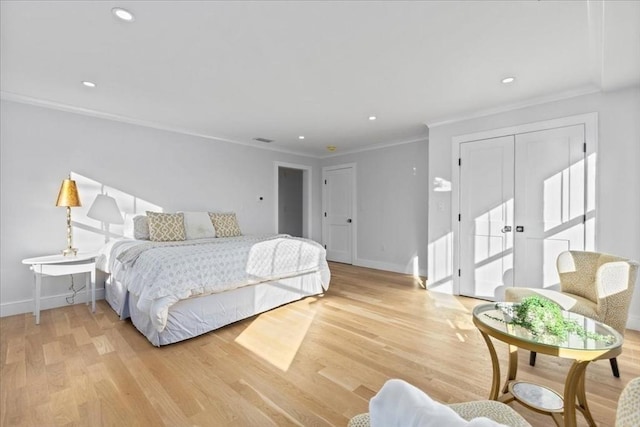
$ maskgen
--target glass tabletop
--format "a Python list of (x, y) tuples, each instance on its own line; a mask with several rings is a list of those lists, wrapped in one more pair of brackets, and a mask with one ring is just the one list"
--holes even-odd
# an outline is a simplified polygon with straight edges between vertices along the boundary
[[(579, 314), (566, 311), (562, 311), (562, 315), (566, 319), (576, 323), (588, 333), (590, 337), (584, 337), (572, 332), (560, 337), (548, 334), (535, 334), (521, 326), (510, 324), (513, 319), (511, 314), (514, 303), (501, 302), (477, 305), (473, 310), (473, 316), (475, 321), (496, 332), (523, 341), (545, 346), (575, 350), (596, 350), (600, 351), (613, 349), (622, 345), (623, 337), (615, 330), (607, 325)], [(605, 339), (597, 339), (591, 338), (595, 333)]]

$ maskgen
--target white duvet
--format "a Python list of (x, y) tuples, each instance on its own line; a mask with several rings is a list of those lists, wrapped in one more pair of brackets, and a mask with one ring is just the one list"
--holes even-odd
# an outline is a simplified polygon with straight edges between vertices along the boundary
[(319, 272), (324, 290), (328, 288), (330, 276), (324, 247), (313, 241), (284, 235), (263, 235), (204, 239), (176, 242), (154, 242), (131, 240), (116, 241), (103, 249), (104, 258), (99, 259), (98, 267), (110, 273), (132, 293), (138, 297), (137, 308), (149, 314), (154, 327), (160, 332), (166, 324), (169, 307), (180, 300), (195, 296), (222, 292), (244, 286), (307, 273)]

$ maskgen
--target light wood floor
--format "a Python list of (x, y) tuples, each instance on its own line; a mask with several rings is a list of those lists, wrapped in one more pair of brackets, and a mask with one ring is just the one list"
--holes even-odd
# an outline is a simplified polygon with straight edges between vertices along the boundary
[[(1, 369), (0, 425), (65, 426), (80, 425), (199, 426), (266, 426), (270, 425), (345, 426), (352, 415), (367, 411), (368, 401), (388, 378), (404, 378), (442, 402), (457, 402), (487, 398), (490, 386), (491, 366), (486, 345), (472, 323), (470, 309), (480, 301), (424, 291), (408, 276), (332, 263), (331, 289), (322, 297), (309, 298), (181, 343), (155, 349), (128, 321), (120, 321), (104, 301), (100, 301), (95, 315), (83, 304), (44, 311), (38, 327), (30, 314), (0, 319)], [(613, 426), (617, 399), (625, 383), (640, 374), (640, 332), (628, 331), (619, 364), (622, 378), (613, 378), (606, 360), (590, 364), (587, 374), (588, 401), (597, 424), (603, 426)], [(527, 366), (528, 354), (520, 354), (520, 378), (535, 380), (561, 391), (570, 361), (539, 355), (536, 368)], [(534, 426), (552, 426), (551, 419), (513, 404)], [(497, 343), (505, 371), (507, 348)], [(579, 413), (579, 425), (587, 425)]]

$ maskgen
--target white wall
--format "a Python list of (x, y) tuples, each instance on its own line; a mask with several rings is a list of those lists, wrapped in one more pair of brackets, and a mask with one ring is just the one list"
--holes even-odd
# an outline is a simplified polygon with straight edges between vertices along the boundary
[[(636, 87), (614, 92), (588, 95), (509, 111), (504, 113), (438, 126), (430, 126), (429, 141), (429, 183), (439, 176), (451, 181), (452, 137), (460, 135), (592, 112), (599, 112), (598, 153), (596, 245), (597, 250), (640, 260), (640, 87)], [(452, 252), (451, 193), (437, 193), (429, 189), (429, 284), (435, 284), (436, 289), (451, 292), (453, 266), (451, 262)], [(640, 282), (635, 290), (631, 306), (628, 327), (640, 330)]]
[[(312, 208), (312, 239), (321, 241), (321, 201), (319, 160), (315, 159), (159, 130), (2, 100), (0, 112), (0, 236), (0, 315), (30, 311), (32, 276), (27, 267), (20, 262), (24, 258), (57, 253), (66, 245), (65, 209), (54, 206), (61, 181), (71, 172), (79, 179), (82, 208), (72, 208), (76, 246), (83, 250), (97, 249), (104, 240), (96, 222), (86, 218), (86, 213), (93, 200), (96, 190), (89, 192), (88, 187), (104, 185), (109, 188), (123, 211), (130, 212), (155, 206), (169, 212), (179, 210), (201, 210), (236, 211), (243, 234), (275, 232), (275, 207), (273, 197), (275, 193), (274, 162), (278, 161), (311, 166), (313, 171)], [(69, 278), (50, 278), (43, 287), (43, 308), (64, 304), (63, 294), (68, 294)], [(264, 196), (264, 201), (258, 202), (258, 196)]]
[(349, 163), (356, 163), (357, 213), (356, 221), (357, 233), (357, 252), (354, 259), (354, 265), (414, 274), (414, 259), (418, 256), (419, 275), (426, 276), (427, 208), (427, 177), (426, 162), (428, 141), (421, 141), (323, 159), (321, 166), (324, 167)]

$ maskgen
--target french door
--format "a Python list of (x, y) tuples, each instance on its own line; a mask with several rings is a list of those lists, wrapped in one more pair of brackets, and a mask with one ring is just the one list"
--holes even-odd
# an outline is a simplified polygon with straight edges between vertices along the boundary
[(545, 288), (557, 285), (558, 281), (555, 264), (558, 253), (570, 249), (586, 249), (587, 162), (584, 124), (583, 124), (460, 143), (459, 260), (460, 294), (493, 300), (502, 300), (505, 287), (515, 286)]

